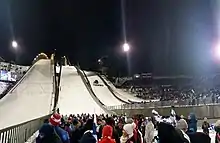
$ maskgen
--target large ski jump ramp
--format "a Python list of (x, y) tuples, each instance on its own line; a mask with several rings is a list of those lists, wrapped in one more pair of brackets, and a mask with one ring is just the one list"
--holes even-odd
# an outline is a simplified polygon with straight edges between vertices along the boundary
[(61, 87), (59, 96), (58, 107), (59, 109), (61, 114), (78, 114), (87, 113), (94, 114), (92, 113), (101, 114), (106, 112), (94, 101), (87, 89), (80, 76), (81, 75), (78, 75), (76, 68), (73, 66), (64, 66), (62, 67), (61, 76), (61, 81), (60, 85)]
[(51, 112), (52, 108), (53, 86), (53, 69), (50, 60), (39, 60), (38, 62), (34, 64), (31, 68), (25, 75), (5, 97), (0, 100), (0, 129), (2, 129), (11, 126), (40, 117), (47, 115)]
[[(84, 72), (86, 73), (91, 85), (93, 90), (97, 97), (104, 105), (108, 106), (112, 106), (124, 104), (116, 98), (109, 90), (107, 86), (105, 86), (105, 85), (102, 80), (101, 80), (99, 76), (95, 75), (96, 74), (92, 75), (88, 74), (90, 72)], [(97, 86), (93, 85), (93, 83), (96, 79), (97, 80), (101, 86)]]

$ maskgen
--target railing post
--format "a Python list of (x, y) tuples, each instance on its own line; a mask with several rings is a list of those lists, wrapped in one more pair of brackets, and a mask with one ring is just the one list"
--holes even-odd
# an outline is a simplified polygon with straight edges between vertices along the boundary
[(27, 138), (27, 128), (25, 130), (24, 139), (26, 142)]

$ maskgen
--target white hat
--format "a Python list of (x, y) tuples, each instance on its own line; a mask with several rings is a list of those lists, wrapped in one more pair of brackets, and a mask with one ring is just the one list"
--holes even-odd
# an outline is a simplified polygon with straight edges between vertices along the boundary
[(188, 129), (188, 125), (186, 121), (183, 119), (181, 119), (177, 122), (176, 127), (177, 128), (183, 130), (184, 129)]
[(126, 133), (127, 133), (129, 137), (130, 139), (133, 135), (134, 125), (132, 124), (125, 124), (123, 128)]

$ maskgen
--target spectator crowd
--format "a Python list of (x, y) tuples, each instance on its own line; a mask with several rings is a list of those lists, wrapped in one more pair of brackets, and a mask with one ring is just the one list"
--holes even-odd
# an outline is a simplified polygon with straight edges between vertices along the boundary
[(122, 85), (121, 88), (122, 88), (128, 92), (129, 92), (136, 96), (145, 100), (154, 101), (172, 101), (177, 100), (177, 101), (181, 100), (183, 101), (187, 99), (194, 100), (201, 100), (209, 98), (213, 102), (219, 102), (220, 96), (220, 79), (219, 75), (214, 75), (216, 76), (205, 77), (201, 77), (197, 78), (193, 77), (183, 78), (170, 78), (168, 77), (164, 78), (150, 79), (152, 80), (142, 81), (145, 79), (137, 80), (132, 80), (126, 83), (126, 81), (123, 87)]
[(203, 132), (197, 132), (197, 120), (195, 114), (191, 113), (187, 119), (182, 116), (177, 116), (173, 110), (169, 116), (161, 116), (153, 109), (151, 117), (145, 117), (141, 115), (137, 115), (132, 118), (128, 118), (122, 115), (121, 116), (111, 115), (91, 115), (87, 114), (75, 115), (64, 116), (57, 113), (53, 114), (49, 119), (45, 121), (44, 125), (40, 128), (38, 137), (36, 139), (36, 143), (102, 143), (199, 143), (210, 143), (211, 139), (209, 136), (209, 131), (212, 126), (216, 133), (216, 143), (220, 143), (220, 120), (213, 126), (209, 125), (207, 118), (205, 118), (202, 126)]

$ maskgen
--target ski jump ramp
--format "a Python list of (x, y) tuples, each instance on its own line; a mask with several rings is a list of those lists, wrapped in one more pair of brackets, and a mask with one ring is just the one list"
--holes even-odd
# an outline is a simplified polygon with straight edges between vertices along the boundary
[(16, 125), (23, 122), (27, 121), (47, 115), (50, 113), (53, 107), (53, 65), (51, 65), (51, 60), (40, 60), (34, 64), (17, 84), (9, 91), (7, 95), (0, 100), (0, 129), (6, 128), (10, 126)]
[(59, 96), (58, 107), (61, 113), (65, 115), (74, 114), (90, 113), (91, 114), (99, 114), (106, 113), (93, 99), (90, 94), (82, 80), (80, 76), (79, 74), (78, 76), (77, 69), (73, 66), (63, 66), (62, 69), (61, 74), (60, 91)]

